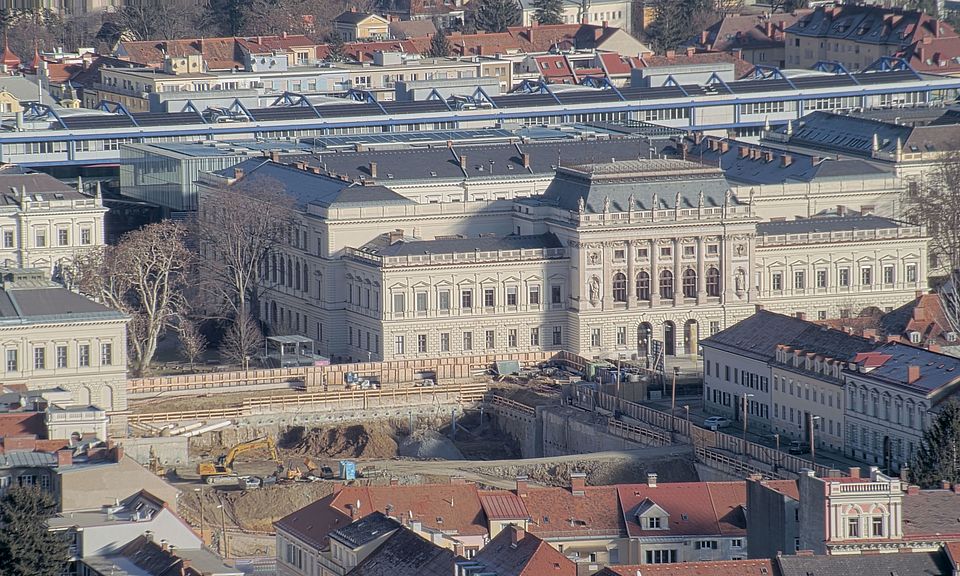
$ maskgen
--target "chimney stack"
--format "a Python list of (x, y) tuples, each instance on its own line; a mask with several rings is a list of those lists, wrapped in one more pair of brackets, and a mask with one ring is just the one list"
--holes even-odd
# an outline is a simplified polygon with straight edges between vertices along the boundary
[(527, 495), (528, 481), (528, 477), (522, 475), (516, 477), (516, 492), (517, 496), (521, 497), (525, 497)]
[(530, 167), (530, 154), (526, 152), (525, 152), (521, 154), (522, 164), (524, 169), (529, 169)]
[(907, 380), (908, 384), (912, 384), (919, 380), (921, 376), (920, 366), (916, 365), (909, 365), (908, 367)]
[(515, 548), (525, 537), (526, 534), (524, 529), (515, 525), (510, 527), (511, 531), (511, 547)]
[(686, 53), (687, 57), (692, 57), (695, 53), (695, 47), (691, 46), (690, 46), (686, 48)]
[(781, 161), (782, 167), (789, 167), (792, 163), (792, 156), (788, 154), (783, 154), (781, 158)]
[(399, 479), (395, 477), (391, 477), (389, 481), (389, 485), (392, 486), (399, 486)]
[(461, 170), (466, 171), (467, 169), (467, 163), (468, 159), (466, 154), (460, 154), (459, 158)]
[(947, 480), (941, 480), (941, 489), (946, 490), (950, 490), (951, 488), (951, 482)]
[(657, 487), (657, 483), (658, 475), (655, 473), (647, 473), (647, 486), (653, 488)]
[(369, 170), (371, 178), (377, 179), (376, 178), (378, 177), (377, 170), (377, 163), (372, 161), (369, 164)]
[(574, 472), (570, 474), (571, 484), (571, 493), (575, 496), (585, 496), (585, 480), (586, 474), (582, 472)]
[(280, 155), (279, 151), (271, 151), (270, 154), (270, 158), (271, 162), (278, 163), (280, 162)]
[(168, 543), (166, 539), (161, 539), (160, 544), (161, 548), (164, 552), (168, 550)]
[(861, 471), (860, 467), (856, 466), (852, 466), (854, 467), (849, 467), (848, 471), (850, 479), (851, 478), (856, 478), (854, 479), (860, 478)]
[(701, 31), (700, 44), (706, 47), (709, 39), (709, 32), (706, 30)]
[(235, 180), (239, 180), (243, 178), (244, 176), (244, 169), (242, 168), (237, 167), (235, 168), (234, 169), (234, 178)]

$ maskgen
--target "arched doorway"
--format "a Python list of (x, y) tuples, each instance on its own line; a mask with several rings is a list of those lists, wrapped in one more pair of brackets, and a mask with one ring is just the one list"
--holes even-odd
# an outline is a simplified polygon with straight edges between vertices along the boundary
[(692, 318), (685, 323), (684, 330), (684, 354), (691, 355), (697, 354), (699, 342), (699, 327), (697, 321)]
[(674, 324), (671, 320), (664, 322), (664, 354), (672, 356), (676, 355), (676, 335), (675, 333), (676, 329)]
[(637, 329), (637, 345), (638, 355), (642, 358), (648, 357), (650, 353), (650, 340), (652, 337), (653, 328), (649, 322), (642, 322)]

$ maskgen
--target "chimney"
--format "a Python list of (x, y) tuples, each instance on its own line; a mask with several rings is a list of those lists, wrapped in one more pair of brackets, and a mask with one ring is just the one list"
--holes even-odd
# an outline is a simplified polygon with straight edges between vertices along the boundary
[(877, 336), (877, 331), (873, 328), (864, 328), (862, 332), (862, 336), (872, 340), (876, 340)]
[(466, 171), (467, 169), (467, 162), (468, 160), (466, 154), (460, 154), (459, 158), (460, 162), (460, 166), (461, 170)]
[(812, 550), (797, 550), (795, 554), (797, 556), (814, 556), (814, 551)]
[(700, 40), (700, 44), (705, 47), (706, 47), (709, 40), (709, 31), (705, 30), (704, 29), (701, 33)]
[(919, 486), (915, 485), (909, 485), (907, 488), (907, 495), (918, 495), (919, 493)]
[(653, 488), (657, 487), (657, 483), (658, 475), (655, 473), (647, 473), (647, 486)]
[(459, 542), (454, 542), (454, 554), (459, 557), (465, 557), (465, 548), (463, 544)]
[(774, 29), (773, 22), (769, 19), (767, 19), (765, 25), (765, 35), (769, 38), (773, 38)]
[(602, 27), (603, 29), (607, 29), (609, 26), (609, 22), (605, 20), (603, 21), (602, 22)]
[(458, 476), (452, 476), (450, 479), (450, 483), (456, 485), (464, 485), (467, 483), (465, 477), (457, 475)]
[(860, 478), (861, 469), (857, 466), (853, 466), (848, 468), (848, 470), (850, 478), (854, 478), (855, 479)]
[(764, 163), (765, 162), (771, 162), (773, 159), (773, 152), (771, 151), (762, 151)]
[(837, 205), (836, 209), (838, 216), (845, 216), (846, 212), (846, 209), (844, 205)]
[(349, 504), (351, 521), (355, 520), (359, 518), (360, 510), (360, 500), (358, 499), (355, 504)]
[(748, 147), (744, 146), (740, 146), (739, 149), (739, 155), (741, 158), (745, 158), (749, 155), (750, 151)]
[(168, 550), (168, 543), (166, 539), (161, 539), (160, 544), (161, 548), (164, 552)]
[(516, 492), (517, 496), (521, 497), (525, 497), (527, 495), (528, 481), (528, 476), (516, 476)]
[(665, 55), (666, 55), (667, 58), (675, 58), (676, 54), (677, 53), (673, 50), (667, 50)]
[(388, 232), (388, 241), (390, 245), (394, 244), (402, 240), (404, 233), (402, 229), (398, 229)]
[(60, 450), (56, 452), (57, 460), (57, 467), (64, 467), (72, 465), (72, 458), (73, 454), (72, 450)]
[(787, 154), (783, 154), (781, 158), (781, 163), (782, 167), (789, 167), (792, 163), (793, 160), (791, 155)]
[(5, 451), (19, 450), (30, 451), (36, 451), (36, 435), (25, 435), (23, 436), (10, 436), (3, 438), (3, 444)]
[(270, 154), (270, 158), (271, 162), (278, 163), (280, 162), (280, 153), (277, 151), (271, 151)]
[(398, 486), (399, 484), (399, 479), (395, 477), (391, 477), (389, 481), (389, 485), (392, 486)]
[(243, 178), (244, 176), (244, 169), (242, 168), (237, 167), (235, 168), (234, 169), (234, 178), (235, 180), (239, 180)]
[(720, 144), (720, 152), (723, 153), (727, 153), (729, 150), (729, 142), (725, 141), (721, 141)]
[(585, 480), (586, 474), (582, 472), (574, 472), (570, 474), (571, 484), (571, 493), (575, 496), (585, 496)]
[(695, 47), (691, 46), (690, 46), (686, 48), (686, 56), (688, 57), (692, 57), (695, 53)]
[(124, 451), (123, 446), (119, 445), (114, 447), (113, 451), (114, 462), (118, 463), (122, 461), (124, 456)]
[(143, 535), (147, 541), (152, 542), (153, 540), (153, 532), (150, 530), (146, 530)]
[(524, 539), (526, 534), (524, 529), (515, 525), (511, 526), (511, 547), (514, 548)]
[(526, 152), (525, 152), (521, 154), (521, 156), (523, 168), (528, 169), (530, 168), (530, 154)]
[(372, 161), (369, 164), (369, 171), (371, 178), (377, 179), (376, 178), (378, 177), (377, 170), (377, 163)]
[(950, 490), (951, 488), (951, 482), (947, 480), (941, 480), (941, 489), (946, 490)]
[(907, 375), (907, 383), (912, 384), (919, 380), (921, 376), (920, 366), (916, 365), (909, 365)]

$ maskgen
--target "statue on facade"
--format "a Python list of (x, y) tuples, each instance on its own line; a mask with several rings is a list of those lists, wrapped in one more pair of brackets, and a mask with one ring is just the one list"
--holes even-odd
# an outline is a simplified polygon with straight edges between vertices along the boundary
[(578, 212), (580, 213), (584, 213), (585, 211), (585, 201), (583, 197), (581, 195), (578, 200)]
[(745, 273), (742, 268), (738, 268), (735, 274), (735, 290), (738, 295), (742, 295), (744, 291), (745, 287)]
[(591, 304), (595, 304), (599, 301), (600, 295), (600, 283), (598, 278), (595, 276), (591, 278), (589, 285), (589, 292), (590, 300)]
[(609, 196), (605, 196), (604, 198), (603, 205), (603, 210), (605, 214), (610, 212), (611, 208), (611, 201)]

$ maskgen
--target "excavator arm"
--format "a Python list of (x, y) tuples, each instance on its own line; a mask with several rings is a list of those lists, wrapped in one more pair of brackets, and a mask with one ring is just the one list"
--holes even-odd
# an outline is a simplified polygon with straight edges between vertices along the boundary
[(228, 468), (231, 468), (236, 458), (243, 453), (262, 448), (266, 448), (270, 451), (271, 459), (276, 462), (279, 462), (276, 446), (272, 439), (265, 437), (242, 443), (235, 445), (228, 453), (224, 461), (224, 465)]

